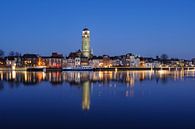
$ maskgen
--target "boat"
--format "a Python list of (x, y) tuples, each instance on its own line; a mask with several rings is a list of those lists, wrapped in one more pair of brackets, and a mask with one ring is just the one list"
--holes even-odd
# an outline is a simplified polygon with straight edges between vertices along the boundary
[(65, 67), (61, 70), (66, 71), (93, 71), (93, 68), (90, 66), (78, 66), (76, 67)]

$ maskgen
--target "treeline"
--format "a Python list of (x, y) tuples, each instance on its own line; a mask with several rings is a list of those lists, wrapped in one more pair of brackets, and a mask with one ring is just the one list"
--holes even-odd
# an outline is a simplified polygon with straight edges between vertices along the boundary
[(7, 54), (5, 54), (5, 50), (4, 52), (1, 48), (0, 51), (0, 57), (3, 58), (5, 56), (21, 56), (21, 53), (13, 51), (11, 51)]

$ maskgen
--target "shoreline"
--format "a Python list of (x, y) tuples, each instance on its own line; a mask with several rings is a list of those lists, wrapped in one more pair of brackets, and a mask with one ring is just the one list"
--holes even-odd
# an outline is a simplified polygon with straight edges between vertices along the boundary
[(64, 70), (61, 68), (28, 68), (22, 67), (20, 68), (15, 68), (14, 70), (10, 68), (0, 68), (0, 71), (42, 71), (47, 72), (58, 71), (62, 71), (60, 72), (65, 71), (158, 71), (162, 70), (169, 71), (181, 71), (194, 70), (195, 72), (195, 67), (182, 67), (184, 68), (179, 67), (159, 68), (134, 68), (120, 67), (104, 68), (94, 68), (90, 70), (82, 70), (82, 69), (80, 70), (76, 69), (78, 70), (74, 69)]

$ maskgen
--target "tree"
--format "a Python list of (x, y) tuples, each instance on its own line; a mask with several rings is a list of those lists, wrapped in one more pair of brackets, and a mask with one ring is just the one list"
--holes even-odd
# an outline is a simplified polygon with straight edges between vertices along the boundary
[(11, 51), (10, 53), (9, 51), (9, 56), (18, 56), (22, 55), (18, 52)]
[(162, 54), (161, 57), (162, 60), (167, 60), (168, 59), (168, 55), (166, 54)]
[(15, 56), (15, 52), (14, 51), (10, 51), (12, 52), (9, 52), (9, 56)]
[(21, 53), (17, 52), (15, 52), (15, 56), (21, 56)]
[(0, 49), (0, 57), (3, 57), (4, 55), (4, 51)]

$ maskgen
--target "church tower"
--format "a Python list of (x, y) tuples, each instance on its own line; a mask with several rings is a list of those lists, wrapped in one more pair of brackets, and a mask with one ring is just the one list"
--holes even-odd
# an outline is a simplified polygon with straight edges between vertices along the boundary
[(84, 28), (82, 32), (82, 55), (85, 57), (90, 58), (91, 53), (90, 46), (90, 32), (88, 28)]

